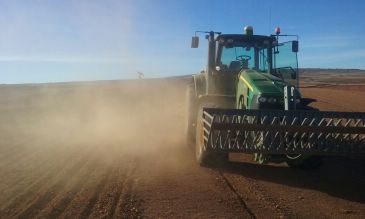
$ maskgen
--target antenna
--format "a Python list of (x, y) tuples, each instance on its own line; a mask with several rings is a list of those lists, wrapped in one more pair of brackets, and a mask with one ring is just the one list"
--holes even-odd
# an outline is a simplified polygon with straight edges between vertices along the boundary
[(269, 30), (269, 34), (271, 31), (271, 5), (269, 5), (269, 29), (268, 27)]

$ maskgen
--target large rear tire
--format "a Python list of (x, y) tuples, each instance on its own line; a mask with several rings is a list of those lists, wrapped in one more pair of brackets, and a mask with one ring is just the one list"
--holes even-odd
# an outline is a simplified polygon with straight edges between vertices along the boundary
[(198, 163), (200, 166), (209, 167), (217, 167), (222, 166), (228, 162), (228, 153), (220, 152), (216, 152), (210, 151), (205, 147), (204, 142), (204, 133), (202, 115), (203, 117), (203, 107), (207, 107), (207, 104), (203, 104), (201, 105), (200, 105), (198, 110), (196, 122), (196, 134), (195, 151), (196, 159)]
[(186, 97), (185, 102), (186, 100), (185, 120), (185, 125), (184, 129), (185, 135), (185, 142), (187, 146), (192, 147), (194, 147), (193, 146), (195, 142), (195, 128), (197, 108), (197, 100), (194, 83), (190, 83), (187, 87), (186, 92)]

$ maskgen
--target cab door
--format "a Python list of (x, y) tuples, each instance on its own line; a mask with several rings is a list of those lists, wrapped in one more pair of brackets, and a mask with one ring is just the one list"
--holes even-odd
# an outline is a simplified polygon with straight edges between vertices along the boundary
[(273, 68), (271, 73), (276, 76), (280, 78), (286, 82), (292, 85), (297, 87), (299, 86), (298, 73), (298, 62), (297, 58), (298, 46), (298, 41), (287, 41), (289, 42), (280, 43), (274, 47), (272, 51), (273, 63)]

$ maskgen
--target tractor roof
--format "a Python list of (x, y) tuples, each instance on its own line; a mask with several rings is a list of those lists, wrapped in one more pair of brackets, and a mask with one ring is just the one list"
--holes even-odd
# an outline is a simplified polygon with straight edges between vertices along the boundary
[(257, 35), (253, 35), (235, 34), (222, 34), (218, 36), (217, 36), (216, 40), (218, 41), (222, 40), (226, 41), (225, 40), (231, 39), (234, 41), (240, 41), (255, 40), (259, 41), (268, 40), (274, 41), (275, 39), (275, 37), (271, 36)]

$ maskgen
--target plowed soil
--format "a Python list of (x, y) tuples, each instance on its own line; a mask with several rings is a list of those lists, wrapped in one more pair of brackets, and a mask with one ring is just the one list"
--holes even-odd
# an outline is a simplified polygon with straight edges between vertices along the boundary
[[(283, 164), (261, 165), (253, 163), (251, 155), (231, 154), (230, 159), (238, 161), (219, 169), (202, 168), (196, 164), (192, 150), (184, 144), (183, 128), (185, 91), (188, 78), (110, 82), (11, 86), (0, 86), (0, 218), (182, 218), (365, 218), (365, 179), (362, 161), (342, 158), (327, 158), (322, 168), (311, 171), (292, 169)], [(365, 111), (365, 85), (350, 89), (346, 86), (333, 86), (324, 88), (312, 87), (301, 89), (304, 96), (318, 99), (311, 105), (324, 110), (355, 111)]]

